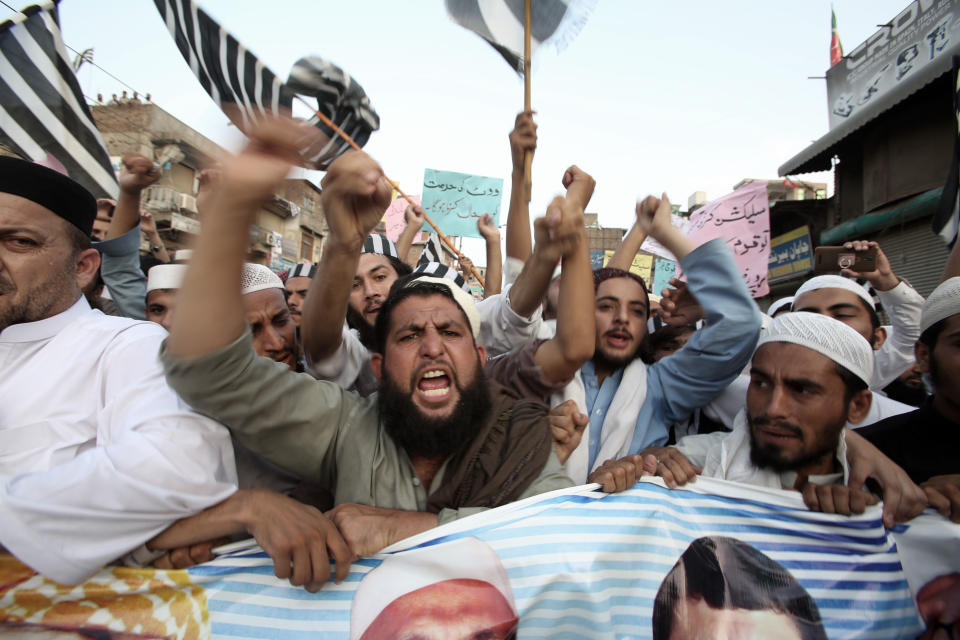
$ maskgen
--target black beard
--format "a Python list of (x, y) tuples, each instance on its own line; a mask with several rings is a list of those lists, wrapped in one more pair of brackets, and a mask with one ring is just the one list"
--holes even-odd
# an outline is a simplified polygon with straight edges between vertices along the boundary
[(750, 440), (750, 458), (753, 465), (761, 469), (770, 469), (779, 473), (796, 470), (820, 461), (823, 457), (836, 451), (837, 445), (836, 441), (828, 448), (818, 451), (804, 451), (797, 459), (786, 459), (781, 455), (779, 450), (774, 447), (763, 447), (757, 443), (754, 433), (754, 425), (764, 425), (769, 424), (792, 430), (802, 437), (802, 431), (795, 424), (779, 421), (774, 421), (763, 418), (754, 420), (748, 413), (747, 417)]
[(371, 351), (376, 350), (376, 346), (375, 329), (373, 325), (367, 323), (362, 314), (356, 311), (348, 305), (346, 318), (348, 327), (357, 330), (361, 343)]
[(600, 349), (597, 348), (592, 359), (595, 367), (608, 371), (613, 372), (625, 367), (638, 357), (639, 347), (632, 355), (616, 358), (612, 358), (603, 353)]
[(378, 395), (378, 406), (386, 431), (396, 444), (404, 449), (410, 457), (445, 458), (450, 456), (471, 443), (489, 416), (492, 405), (488, 383), (482, 368), (478, 364), (473, 383), (463, 388), (454, 372), (452, 381), (459, 392), (459, 399), (450, 416), (443, 418), (431, 418), (424, 416), (411, 400), (411, 393), (402, 392), (388, 374), (382, 377)]

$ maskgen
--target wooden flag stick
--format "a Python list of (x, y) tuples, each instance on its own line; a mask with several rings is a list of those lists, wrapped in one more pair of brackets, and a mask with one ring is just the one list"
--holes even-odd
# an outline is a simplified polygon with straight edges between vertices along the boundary
[[(525, 38), (524, 47), (524, 111), (531, 111), (531, 50), (532, 46), (531, 39), (531, 4), (532, 0), (524, 0), (524, 34)], [(525, 151), (524, 162), (524, 181), (526, 202), (530, 203), (532, 195), (532, 151)]]
[[(315, 115), (356, 150), (362, 152), (361, 147), (345, 132), (335, 124), (327, 117), (299, 96), (294, 96), (301, 102), (313, 111)], [(437, 233), (439, 238), (446, 244), (459, 259), (466, 257), (456, 247), (450, 238), (444, 234), (432, 220), (424, 214), (425, 221), (431, 225)], [(406, 194), (397, 183), (384, 176), (400, 194), (410, 205), (416, 206), (411, 197)], [(472, 267), (471, 272), (478, 281), (481, 287), (485, 287), (485, 283), (476, 267)]]

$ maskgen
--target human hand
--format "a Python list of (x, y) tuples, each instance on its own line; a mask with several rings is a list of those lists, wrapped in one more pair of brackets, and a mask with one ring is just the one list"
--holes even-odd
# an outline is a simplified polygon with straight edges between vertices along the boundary
[(516, 116), (514, 128), (509, 135), (512, 163), (515, 172), (524, 170), (524, 158), (527, 151), (534, 154), (537, 144), (537, 126), (533, 119), (534, 111), (528, 110), (520, 113)]
[(419, 230), (422, 228), (425, 221), (425, 213), (420, 205), (408, 204), (405, 209), (404, 216), (405, 222), (407, 226)]
[(686, 456), (674, 447), (650, 447), (640, 452), (644, 457), (646, 462), (652, 458), (653, 473), (663, 478), (666, 485), (672, 489), (690, 482), (696, 482), (696, 476), (702, 472), (702, 468), (693, 465)]
[(237, 155), (224, 158), (221, 165), (219, 185), (215, 195), (216, 202), (222, 203), (224, 212), (245, 211), (257, 206), (271, 198), (292, 167), (301, 163), (300, 150), (321, 134), (318, 129), (288, 118), (263, 118), (257, 125), (249, 128), (246, 132), (249, 138), (247, 146)]
[(932, 477), (925, 482), (921, 483), (920, 486), (926, 494), (929, 504), (944, 516), (950, 518), (953, 522), (960, 523), (960, 474), (946, 474)]
[(187, 546), (176, 549), (172, 549), (155, 560), (152, 564), (155, 568), (167, 570), (183, 569), (214, 560), (217, 556), (212, 552), (213, 548), (229, 543), (230, 539), (224, 537)]
[(649, 456), (650, 460), (646, 460), (642, 454), (635, 454), (616, 460), (607, 460), (588, 476), (588, 482), (595, 482), (601, 484), (601, 490), (608, 493), (620, 492), (631, 488), (635, 485), (638, 478), (645, 474), (653, 474), (650, 470), (655, 462), (654, 456)]
[(660, 311), (661, 318), (667, 325), (676, 326), (693, 325), (705, 316), (705, 311), (690, 291), (686, 283), (672, 277), (668, 283), (675, 288), (664, 288), (661, 294)]
[(589, 422), (588, 417), (579, 411), (575, 401), (569, 400), (549, 410), (548, 416), (555, 449), (560, 462), (565, 463), (569, 456), (580, 444), (583, 432)]
[(198, 215), (202, 216), (207, 211), (215, 193), (219, 187), (222, 174), (218, 165), (217, 167), (203, 169), (196, 174), (198, 188), (196, 196), (197, 208)]
[(385, 178), (380, 165), (364, 152), (351, 151), (340, 156), (329, 167), (321, 183), (321, 198), (331, 241), (359, 249), (370, 232), (374, 229), (389, 205), (392, 188)]
[(927, 625), (927, 631), (919, 637), (919, 640), (950, 640), (957, 637), (960, 632), (960, 573), (953, 573), (940, 576), (929, 582), (921, 588), (917, 594), (917, 606), (923, 619)]
[(593, 177), (588, 174), (575, 165), (571, 165), (565, 172), (562, 178), (562, 183), (567, 192), (566, 197), (574, 204), (584, 210), (588, 205), (594, 191), (596, 183)]
[(845, 276), (853, 278), (865, 278), (877, 291), (887, 291), (897, 286), (901, 280), (893, 272), (889, 261), (877, 242), (873, 241), (856, 240), (844, 243), (844, 248), (853, 250), (855, 252), (863, 252), (875, 247), (877, 251), (876, 258), (877, 270), (866, 272), (857, 272), (850, 269), (843, 269), (839, 272)]
[(672, 233), (679, 233), (673, 226), (671, 221), (672, 207), (665, 191), (659, 199), (651, 195), (638, 202), (635, 209), (637, 226), (648, 236), (662, 242), (664, 235)]
[(327, 516), (333, 521), (354, 554), (359, 557), (369, 556), (402, 539), (436, 526), (438, 522), (436, 514), (388, 509), (352, 503), (344, 503), (327, 512)]
[(157, 229), (156, 222), (152, 215), (148, 212), (142, 211), (140, 213), (140, 225), (141, 231), (151, 236), (157, 233)]
[(903, 469), (894, 463), (872, 444), (853, 430), (847, 429), (845, 433), (849, 471), (848, 487), (859, 489), (866, 484), (882, 496), (883, 504), (883, 521), (885, 526), (889, 528), (896, 522), (905, 522), (919, 515), (927, 507), (928, 499), (924, 491), (913, 482)]
[(161, 171), (151, 160), (141, 154), (129, 152), (122, 156), (120, 169), (118, 175), (118, 183), (121, 191), (130, 195), (138, 196), (143, 189), (157, 182), (161, 176)]
[(492, 217), (488, 214), (484, 214), (477, 222), (478, 231), (488, 244), (492, 242), (500, 243), (500, 233), (499, 229), (494, 223)]
[(874, 505), (878, 503), (877, 497), (867, 491), (842, 485), (820, 485), (808, 482), (800, 488), (806, 506), (812, 511), (843, 515), (862, 514), (868, 505)]
[(534, 257), (553, 266), (563, 257), (568, 256), (586, 241), (586, 234), (582, 207), (563, 197), (557, 195), (548, 207), (545, 216), (534, 219)]
[(463, 275), (465, 279), (469, 280), (471, 276), (471, 271), (473, 270), (474, 266), (471, 259), (465, 255), (461, 255), (458, 260), (459, 264), (459, 269)]
[(330, 577), (330, 555), (335, 561), (335, 579), (339, 583), (349, 575), (350, 566), (355, 557), (335, 524), (316, 508), (304, 504), (278, 493), (260, 489), (248, 491), (245, 501), (242, 520), (248, 531), (274, 561), (275, 575), (281, 579), (289, 579), (293, 586), (305, 586), (307, 591), (317, 592)]

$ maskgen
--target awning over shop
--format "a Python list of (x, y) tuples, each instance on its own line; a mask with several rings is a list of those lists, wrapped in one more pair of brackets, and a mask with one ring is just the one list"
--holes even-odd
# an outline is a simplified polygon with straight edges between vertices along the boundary
[(936, 58), (903, 80), (896, 89), (876, 96), (870, 105), (865, 106), (855, 119), (840, 124), (778, 168), (779, 176), (803, 174), (812, 172), (829, 170), (836, 148), (840, 143), (875, 119), (952, 69), (952, 58), (948, 54)]
[(895, 224), (902, 224), (925, 217), (932, 216), (936, 210), (942, 193), (942, 188), (936, 188), (905, 199), (899, 202), (872, 213), (866, 214), (825, 230), (820, 235), (820, 245), (836, 245), (855, 238), (861, 238), (868, 234), (874, 233)]

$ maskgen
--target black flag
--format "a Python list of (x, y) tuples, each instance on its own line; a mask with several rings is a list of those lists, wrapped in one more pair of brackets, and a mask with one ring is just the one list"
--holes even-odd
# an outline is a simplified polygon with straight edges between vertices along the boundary
[(0, 142), (24, 158), (43, 163), (62, 171), (81, 184), (97, 197), (117, 197), (118, 186), (107, 151), (83, 96), (61, 37), (56, 5), (48, 2), (26, 8), (21, 14), (0, 24)]

